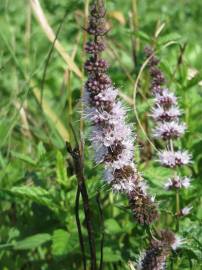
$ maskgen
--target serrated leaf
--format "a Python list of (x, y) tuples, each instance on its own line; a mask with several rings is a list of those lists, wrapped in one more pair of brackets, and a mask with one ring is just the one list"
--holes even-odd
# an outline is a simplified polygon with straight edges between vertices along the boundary
[(150, 183), (156, 186), (157, 187), (163, 187), (163, 186), (165, 182), (170, 176), (172, 172), (171, 173), (170, 169), (159, 167), (155, 167), (151, 165), (145, 168), (143, 172), (145, 177), (145, 178), (149, 179)]
[(51, 235), (50, 235), (46, 233), (42, 234), (38, 234), (28, 237), (23, 240), (19, 241), (15, 243), (14, 248), (15, 250), (19, 250), (34, 249), (51, 240)]
[(11, 192), (18, 194), (27, 196), (35, 198), (40, 197), (47, 196), (49, 195), (48, 191), (40, 187), (32, 186), (16, 186), (11, 189)]
[(30, 186), (17, 186), (10, 189), (9, 192), (18, 196), (23, 196), (21, 197), (29, 199), (37, 203), (48, 207), (51, 209), (55, 210), (55, 204), (54, 204), (50, 195), (48, 191), (40, 187)]

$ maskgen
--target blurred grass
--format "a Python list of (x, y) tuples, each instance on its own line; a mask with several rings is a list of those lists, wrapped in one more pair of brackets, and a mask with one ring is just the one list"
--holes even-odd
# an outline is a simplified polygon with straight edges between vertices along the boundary
[[(37, 1), (22, 1), (0, 0), (0, 69), (1, 73), (0, 80), (1, 89), (0, 96), (0, 197), (1, 201), (0, 232), (0, 268), (4, 270), (35, 269), (81, 269), (81, 260), (74, 214), (74, 207), (76, 180), (72, 173), (72, 165), (65, 149), (65, 140), (73, 142), (70, 122), (74, 126), (76, 133), (80, 134), (80, 100), (83, 84), (83, 64), (85, 60), (83, 49), (85, 38), (81, 26), (86, 23), (84, 1), (62, 0), (58, 3), (52, 0), (39, 1), (51, 29), (47, 25), (40, 15), (40, 22), (36, 19), (31, 4)], [(182, 193), (181, 201), (183, 205), (192, 204), (194, 208), (191, 216), (183, 220), (180, 233), (187, 239), (188, 243), (179, 253), (178, 265), (173, 253), (174, 269), (201, 269), (202, 232), (201, 227), (202, 214), (201, 209), (202, 145), (201, 104), (202, 100), (201, 89), (202, 74), (201, 17), (202, 4), (200, 0), (163, 1), (129, 0), (124, 2), (107, 0), (108, 23), (111, 30), (108, 35), (108, 49), (105, 55), (111, 65), (110, 74), (121, 92), (125, 104), (130, 108), (129, 119), (132, 123), (138, 122), (132, 110), (134, 84), (144, 62), (143, 48), (147, 43), (155, 44), (161, 60), (161, 65), (167, 76), (168, 84), (177, 94), (184, 113), (183, 117), (189, 127), (189, 131), (181, 143), (183, 147), (190, 149), (193, 155), (194, 163), (187, 171), (194, 179), (191, 191)], [(95, 168), (92, 159), (92, 149), (86, 139), (85, 159), (88, 188), (94, 213), (97, 243), (99, 249), (100, 231), (100, 221), (95, 195), (100, 189), (102, 206), (104, 211), (105, 224), (104, 269), (128, 269), (128, 260), (136, 260), (140, 251), (146, 246), (147, 240), (144, 231), (136, 225), (127, 209), (125, 199), (111, 194), (101, 181), (103, 177), (101, 169)], [(154, 152), (137, 124), (138, 142), (141, 147), (136, 150), (137, 161), (140, 162), (140, 167), (160, 202), (160, 209), (172, 209), (174, 195), (163, 191), (162, 186), (165, 179), (170, 174), (169, 170), (160, 168), (149, 158)], [(137, 89), (136, 102), (136, 111), (143, 128), (151, 130), (152, 125), (148, 119), (151, 98), (149, 94), (147, 73), (144, 69)], [(157, 227), (173, 227), (171, 216), (165, 213)], [(133, 17), (132, 2), (137, 2), (137, 18)], [(184, 44), (187, 44), (181, 62), (178, 61)], [(161, 25), (165, 25), (157, 38), (155, 34)], [(84, 234), (85, 224), (82, 211), (80, 211)], [(58, 41), (52, 45), (60, 25)], [(88, 138), (88, 127), (86, 125), (83, 137)], [(165, 48), (166, 43), (174, 45)], [(43, 99), (41, 104), (41, 93), (43, 89)]]

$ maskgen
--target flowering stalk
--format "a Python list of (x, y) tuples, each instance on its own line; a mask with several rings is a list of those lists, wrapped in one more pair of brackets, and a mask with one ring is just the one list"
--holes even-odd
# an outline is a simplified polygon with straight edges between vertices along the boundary
[(148, 225), (154, 221), (158, 215), (154, 201), (147, 193), (147, 188), (145, 183), (134, 163), (134, 135), (131, 128), (126, 122), (126, 111), (122, 104), (118, 99), (118, 90), (114, 87), (110, 78), (107, 74), (108, 67), (108, 63), (101, 58), (101, 54), (105, 49), (105, 44), (103, 38), (107, 32), (105, 21), (105, 10), (103, 1), (97, 1), (97, 4), (93, 5), (90, 13), (89, 24), (87, 30), (91, 38), (86, 45), (86, 51), (90, 56), (85, 65), (85, 69), (88, 75), (88, 79), (85, 85), (84, 101), (86, 118), (90, 121), (92, 126), (91, 141), (95, 151), (95, 163), (104, 165), (104, 170), (105, 180), (112, 188), (114, 192), (123, 192), (128, 196), (131, 208), (136, 219), (139, 223)]
[(153, 50), (150, 48), (146, 48), (145, 51), (146, 54), (149, 59), (149, 69), (152, 80), (151, 87), (152, 93), (154, 97), (154, 106), (152, 110), (152, 117), (156, 124), (153, 134), (156, 139), (160, 139), (164, 141), (166, 145), (164, 150), (159, 151), (158, 155), (159, 157), (159, 161), (162, 166), (170, 168), (174, 170), (173, 176), (166, 181), (165, 188), (168, 190), (176, 190), (176, 206), (177, 230), (179, 226), (179, 222), (178, 217), (188, 215), (191, 209), (191, 208), (186, 207), (180, 210), (179, 190), (183, 188), (188, 188), (190, 185), (190, 179), (186, 177), (182, 178), (183, 177), (177, 175), (177, 168), (182, 166), (187, 165), (191, 162), (191, 158), (190, 154), (186, 151), (176, 150), (174, 143), (174, 141), (178, 139), (184, 135), (186, 129), (186, 125), (180, 122), (179, 118), (181, 115), (181, 110), (179, 109), (177, 100), (176, 96), (165, 87), (165, 79), (163, 74), (158, 66), (159, 61), (154, 54)]

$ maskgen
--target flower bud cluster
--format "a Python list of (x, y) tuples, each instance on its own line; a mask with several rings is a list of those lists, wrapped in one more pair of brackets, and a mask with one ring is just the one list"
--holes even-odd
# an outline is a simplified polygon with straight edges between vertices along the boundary
[[(165, 78), (163, 74), (158, 66), (159, 62), (157, 58), (154, 53), (153, 49), (149, 48), (145, 48), (145, 52), (149, 62), (149, 69), (150, 75), (152, 79), (151, 86), (151, 90), (154, 97), (154, 106), (151, 115), (155, 123), (155, 127), (153, 133), (154, 138), (163, 140), (166, 144), (166, 148), (158, 152), (158, 160), (162, 166), (174, 169), (191, 163), (191, 155), (186, 151), (176, 150), (174, 146), (174, 141), (178, 139), (183, 136), (186, 130), (186, 125), (180, 122), (179, 116), (180, 117), (182, 113), (178, 106), (177, 97), (165, 87)], [(169, 179), (165, 186), (167, 190), (175, 189), (188, 188), (190, 184), (190, 178), (181, 178), (175, 174), (173, 178)]]
[(107, 62), (100, 57), (105, 48), (103, 37), (107, 31), (105, 21), (105, 10), (101, 0), (97, 4), (93, 6), (90, 13), (89, 24), (87, 31), (91, 36), (91, 40), (86, 45), (86, 51), (90, 56), (85, 65), (85, 70), (88, 75), (88, 79), (85, 85), (85, 89), (83, 101), (85, 106), (85, 113), (87, 120), (91, 121), (92, 130), (90, 139), (95, 151), (95, 160), (97, 164), (103, 164), (105, 169), (105, 181), (110, 184), (113, 190), (119, 192), (124, 192), (128, 196), (132, 210), (137, 221), (142, 224), (149, 224), (156, 219), (158, 215), (155, 204), (150, 196), (146, 193), (144, 181), (138, 172), (134, 163), (134, 135), (130, 126), (126, 121), (126, 111), (122, 104), (118, 99), (118, 90), (114, 87), (110, 78), (106, 73), (108, 68)]

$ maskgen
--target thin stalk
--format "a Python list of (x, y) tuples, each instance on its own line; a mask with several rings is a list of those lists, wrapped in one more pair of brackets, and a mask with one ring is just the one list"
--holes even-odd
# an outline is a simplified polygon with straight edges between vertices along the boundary
[[(84, 7), (84, 29), (86, 29), (87, 29), (88, 23), (88, 16), (89, 4), (89, 0), (85, 0)], [(84, 109), (83, 106), (83, 102), (82, 101), (80, 106), (81, 106), (80, 123), (80, 136), (82, 137), (84, 127), (84, 123), (83, 110)], [(84, 30), (83, 33), (83, 49), (82, 53), (83, 55), (82, 59), (83, 57), (83, 61), (84, 63), (85, 51), (85, 45), (87, 41), (87, 32)], [(84, 93), (84, 89), (85, 88), (81, 87), (81, 93), (80, 91), (81, 101)], [(82, 70), (83, 76), (84, 74), (84, 67)], [(85, 66), (83, 65), (82, 65), (83, 67)]]
[(101, 220), (101, 236), (100, 251), (100, 261), (99, 270), (102, 270), (103, 268), (103, 256), (104, 240), (105, 235), (104, 232), (104, 219), (103, 212), (100, 202), (100, 194), (98, 193), (96, 197), (97, 202), (100, 214)]
[(31, 23), (32, 25), (31, 19), (32, 21), (31, 12), (31, 5), (29, 0), (27, 3), (26, 11), (27, 11), (26, 21), (25, 30), (25, 55), (26, 67), (26, 71), (29, 72), (30, 56), (30, 48), (31, 32)]
[(72, 121), (72, 111), (73, 113), (72, 106), (72, 94), (71, 79), (71, 75), (72, 73), (68, 68), (67, 73), (67, 88), (68, 104), (68, 127)]
[(140, 70), (136, 80), (134, 84), (133, 91), (133, 99), (134, 103), (133, 108), (134, 112), (137, 122), (140, 127), (142, 131), (142, 132), (147, 140), (151, 145), (153, 148), (154, 149), (157, 151), (157, 149), (153, 143), (148, 136), (146, 131), (145, 131), (143, 126), (140, 120), (137, 110), (136, 101), (138, 86), (141, 76), (145, 68), (149, 62), (149, 61), (151, 58), (150, 56), (143, 64)]
[(176, 73), (177, 75), (178, 69), (179, 71), (182, 64), (183, 64), (183, 60), (186, 48), (187, 48), (187, 43), (186, 43), (182, 45), (179, 44), (179, 46), (180, 52), (178, 57), (176, 66), (174, 71), (172, 75), (172, 77), (170, 83), (172, 83), (175, 79)]
[(180, 191), (176, 190), (176, 230), (178, 233), (179, 229), (179, 218), (178, 214), (180, 211), (180, 199), (179, 192)]
[[(176, 230), (178, 233), (179, 229), (179, 217), (178, 215), (180, 211), (180, 201), (179, 192), (180, 191), (176, 190), (176, 195), (175, 193), (176, 201)], [(174, 149), (173, 140), (170, 140), (169, 142), (169, 146), (171, 151), (174, 152)], [(176, 176), (176, 172), (174, 172), (174, 176)]]
[[(179, 190), (176, 190), (176, 195), (175, 193), (176, 201), (176, 230), (178, 233), (179, 229), (179, 215), (178, 215), (180, 212), (180, 201)], [(171, 151), (174, 152), (174, 149), (173, 140), (170, 140), (169, 144), (170, 148)], [(176, 172), (174, 172), (174, 176), (176, 176)]]
[(118, 52), (116, 52), (116, 51), (113, 47), (111, 42), (109, 42), (105, 41), (112, 54), (119, 63), (120, 65), (120, 67), (123, 71), (130, 82), (133, 83), (134, 81), (133, 77), (130, 74), (127, 69), (124, 65), (121, 60)]
[(12, 243), (5, 243), (7, 244), (2, 244), (0, 245), (0, 249), (9, 248), (14, 246), (14, 244)]
[(80, 149), (82, 147), (78, 147), (78, 146), (74, 149), (71, 148), (70, 144), (67, 143), (67, 151), (69, 152), (73, 159), (74, 163), (74, 168), (78, 183), (78, 185), (82, 198), (83, 202), (83, 206), (85, 217), (86, 224), (88, 235), (88, 239), (90, 251), (91, 265), (91, 270), (95, 270), (97, 269), (96, 260), (96, 250), (95, 245), (94, 232), (92, 223), (92, 219), (88, 194), (85, 182), (84, 171), (83, 158)]
[[(83, 174), (82, 169), (80, 166), (80, 164), (78, 164), (77, 166), (76, 164), (77, 170), (77, 178), (79, 181), (79, 185), (80, 191), (82, 195), (84, 211), (85, 212), (86, 222), (88, 233), (88, 237), (90, 249), (91, 259), (91, 268), (92, 270), (96, 270), (97, 269), (96, 264), (96, 251), (95, 246), (94, 233), (92, 224), (91, 219), (91, 215), (89, 201), (88, 195), (85, 183), (84, 175)], [(79, 163), (81, 163), (80, 161)]]
[[(72, 101), (72, 84), (71, 86), (72, 79), (71, 81), (72, 76), (72, 72), (68, 67), (65, 71), (64, 80), (64, 84), (66, 85), (67, 93), (67, 105), (68, 103), (67, 114), (68, 118), (67, 121), (68, 127), (70, 127), (71, 129), (72, 117), (73, 112)], [(72, 51), (71, 57), (72, 61), (74, 61), (76, 54), (78, 50), (78, 45), (80, 41), (81, 36), (80, 33), (79, 33), (76, 39), (76, 43)], [(70, 140), (71, 142), (71, 137)]]
[(54, 39), (52, 43), (46, 59), (45, 64), (45, 65), (41, 81), (41, 109), (43, 106), (42, 102), (43, 102), (44, 86), (47, 72), (49, 65), (54, 49), (55, 43), (56, 43), (61, 30), (64, 22), (68, 14), (67, 11), (64, 15), (64, 16), (58, 28)]
[(134, 33), (133, 32), (132, 40), (133, 56), (134, 67), (136, 68), (137, 64), (137, 53), (139, 50), (140, 45), (140, 41), (139, 38), (135, 37), (135, 35), (138, 30), (139, 26), (138, 15), (137, 0), (131, 0), (132, 8), (132, 29)]
[(78, 186), (77, 191), (75, 203), (75, 212), (77, 227), (79, 238), (80, 245), (82, 256), (83, 265), (83, 269), (85, 270), (87, 269), (86, 266), (86, 261), (85, 250), (83, 238), (81, 226), (79, 215), (79, 206), (80, 194), (80, 190)]
[(172, 138), (169, 142), (169, 146), (167, 147), (170, 147), (170, 151), (174, 152), (174, 148), (173, 141)]

